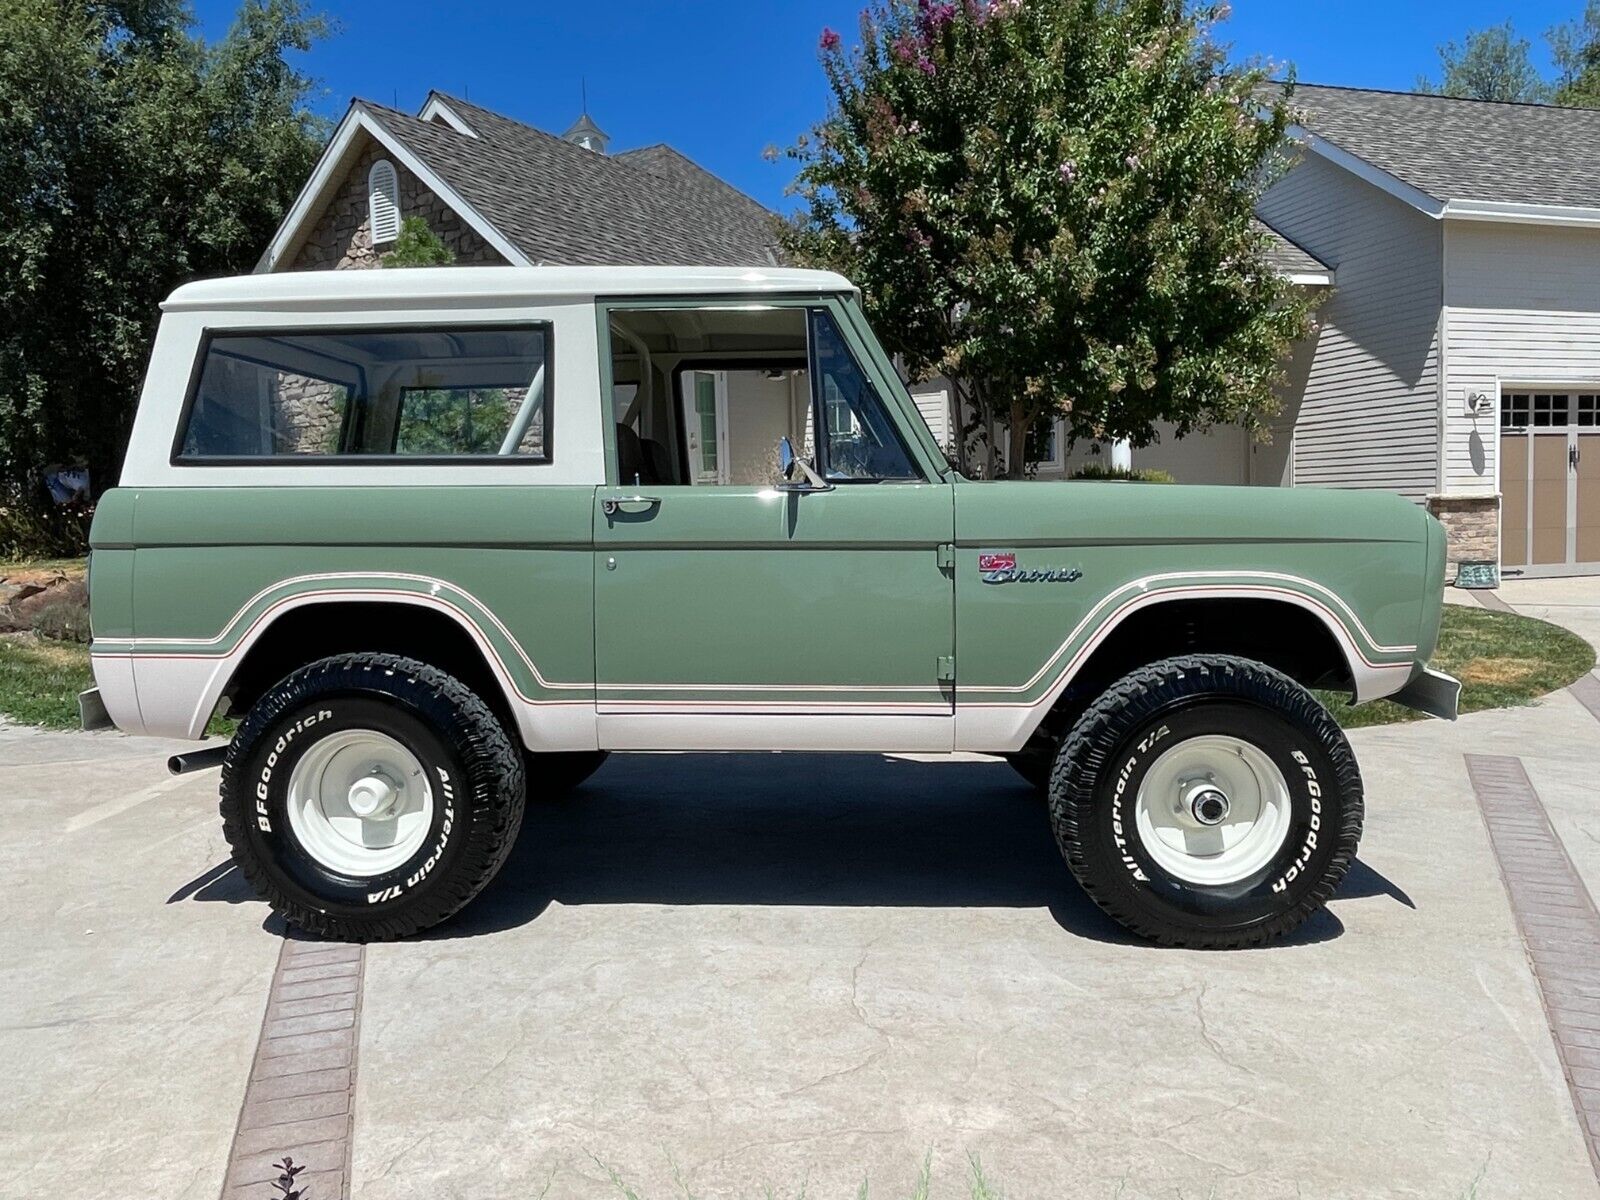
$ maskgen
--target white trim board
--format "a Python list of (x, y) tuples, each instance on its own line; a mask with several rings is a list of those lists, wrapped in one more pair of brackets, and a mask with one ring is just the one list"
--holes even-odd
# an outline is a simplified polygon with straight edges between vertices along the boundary
[(268, 273), (281, 269), (299, 244), (307, 227), (321, 212), (342, 171), (347, 168), (346, 159), (359, 132), (370, 135), (514, 266), (528, 266), (534, 263), (506, 239), (501, 233), (398, 139), (358, 106), (352, 106), (336, 129), (312, 173), (254, 269), (254, 273)]
[(419, 116), (420, 121), (440, 121), (461, 134), (475, 138), (479, 136), (463, 118), (451, 108), (446, 100), (437, 93), (432, 93)]

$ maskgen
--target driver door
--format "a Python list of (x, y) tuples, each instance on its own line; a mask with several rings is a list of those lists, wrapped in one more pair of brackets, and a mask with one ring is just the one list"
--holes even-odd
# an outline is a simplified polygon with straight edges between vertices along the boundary
[[(759, 320), (742, 309), (684, 306), (662, 310), (643, 305), (609, 309), (609, 327), (632, 321), (627, 340), (612, 336), (613, 372), (644, 372), (663, 386), (662, 408), (677, 417), (681, 481), (622, 482), (615, 470), (596, 496), (596, 674), (600, 745), (612, 749), (839, 749), (944, 751), (953, 746), (953, 579), (940, 563), (953, 535), (952, 487), (924, 462), (896, 424), (905, 418), (827, 303), (764, 306)], [(779, 490), (778, 444), (785, 436), (804, 453), (814, 429), (818, 465), (831, 487), (806, 493)], [(716, 358), (723, 346), (742, 348), (738, 356)]]

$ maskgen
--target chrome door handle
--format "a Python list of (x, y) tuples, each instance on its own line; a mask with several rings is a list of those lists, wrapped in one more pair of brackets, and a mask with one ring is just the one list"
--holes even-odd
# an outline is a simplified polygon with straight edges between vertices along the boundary
[[(662, 502), (659, 497), (636, 494), (624, 496), (610, 497), (602, 499), (602, 510), (605, 515), (612, 516), (619, 512), (640, 511), (657, 506)], [(643, 506), (641, 507), (624, 507), (626, 506)]]

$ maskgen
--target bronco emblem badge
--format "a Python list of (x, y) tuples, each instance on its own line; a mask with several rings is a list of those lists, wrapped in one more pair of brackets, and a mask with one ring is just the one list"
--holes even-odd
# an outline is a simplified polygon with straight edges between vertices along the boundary
[(1015, 552), (981, 552), (978, 557), (978, 569), (983, 582), (989, 584), (1055, 582), (1066, 583), (1076, 581), (1082, 577), (1082, 571), (1077, 567), (1067, 568), (1028, 569), (1018, 567)]

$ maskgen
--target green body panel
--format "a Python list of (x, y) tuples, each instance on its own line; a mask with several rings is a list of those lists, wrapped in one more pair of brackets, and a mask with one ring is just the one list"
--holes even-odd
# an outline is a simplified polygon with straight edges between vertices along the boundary
[[(1062, 666), (1129, 602), (1155, 591), (1187, 595), (1181, 589), (1244, 587), (1280, 590), (1304, 597), (1339, 621), (1371, 663), (1411, 662), (1425, 622), (1425, 544), (1429, 519), (1414, 505), (1392, 494), (1152, 485), (1111, 482), (960, 482), (956, 486), (958, 688), (962, 698), (1030, 701), (1047, 690), (1059, 671), (1034, 674), (1060, 650)], [(1015, 552), (1018, 570), (1079, 572), (1071, 581), (985, 584), (977, 564), (983, 552)]]
[[(937, 659), (953, 653), (953, 589), (950, 574), (939, 565), (939, 547), (953, 538), (950, 484), (853, 485), (805, 496), (752, 487), (653, 487), (644, 489), (661, 501), (643, 512), (596, 516), (596, 552), (603, 561), (596, 578), (597, 675), (603, 700), (736, 699), (749, 703), (901, 704), (950, 708), (950, 689), (939, 684)], [(628, 495), (632, 489), (603, 489), (601, 495)]]
[[(136, 497), (137, 567), (133, 574), (133, 653), (226, 654), (263, 619), (268, 619), (293, 597), (326, 592), (345, 599), (369, 599), (368, 593), (418, 595), (468, 620), (488, 641), (528, 699), (575, 699), (593, 695), (593, 487), (533, 486), (462, 488), (268, 488), (144, 489)], [(96, 614), (101, 584), (97, 550)]]

